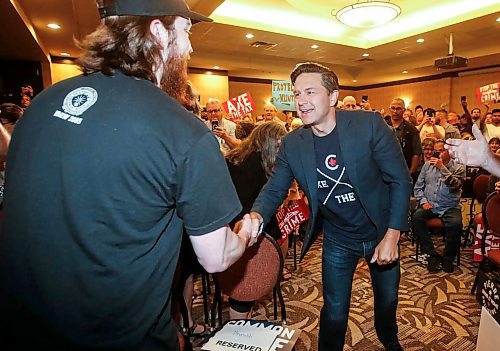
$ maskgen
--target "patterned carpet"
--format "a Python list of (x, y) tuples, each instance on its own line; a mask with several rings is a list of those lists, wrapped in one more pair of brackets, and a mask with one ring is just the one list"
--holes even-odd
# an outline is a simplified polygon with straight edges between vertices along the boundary
[[(398, 315), (399, 331), (399, 338), (405, 350), (434, 350), (475, 351), (480, 315), (480, 307), (470, 292), (477, 265), (472, 262), (472, 249), (469, 247), (461, 252), (461, 266), (451, 274), (444, 273), (430, 274), (422, 263), (417, 263), (414, 258), (415, 249), (407, 238), (402, 237), (401, 246), (401, 269), (402, 277), (400, 286)], [(320, 310), (323, 304), (321, 282), (321, 237), (313, 246), (302, 263), (298, 264), (297, 270), (293, 272), (293, 258), (290, 252), (285, 264), (292, 272), (292, 278), (282, 283), (282, 288), (285, 299), (288, 325), (301, 329), (302, 333), (296, 346), (296, 351), (317, 350), (317, 341)], [(382, 344), (378, 341), (373, 324), (373, 298), (368, 267), (364, 261), (360, 261), (354, 279), (351, 303), (349, 326), (344, 350), (383, 350)], [(258, 302), (255, 307), (252, 318), (273, 320), (273, 305), (271, 296)], [(202, 319), (202, 299), (198, 295), (194, 302), (194, 315)], [(436, 244), (442, 244), (439, 235), (433, 238)]]

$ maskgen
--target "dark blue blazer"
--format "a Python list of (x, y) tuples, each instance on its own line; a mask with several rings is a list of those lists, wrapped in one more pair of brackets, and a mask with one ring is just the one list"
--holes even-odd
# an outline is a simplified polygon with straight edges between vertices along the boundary
[[(410, 175), (398, 141), (394, 133), (377, 112), (336, 110), (336, 127), (338, 131), (340, 147), (348, 176), (356, 194), (371, 221), (376, 225), (379, 242), (389, 228), (403, 231), (408, 229), (408, 208), (412, 185)], [(296, 179), (308, 198), (310, 205), (311, 215), (302, 250), (301, 257), (302, 259), (322, 228), (322, 219), (318, 212), (316, 161), (312, 129), (308, 127), (301, 127), (283, 138), (272, 175), (260, 193), (251, 210), (261, 214), (265, 223), (273, 216), (286, 195), (292, 180)]]

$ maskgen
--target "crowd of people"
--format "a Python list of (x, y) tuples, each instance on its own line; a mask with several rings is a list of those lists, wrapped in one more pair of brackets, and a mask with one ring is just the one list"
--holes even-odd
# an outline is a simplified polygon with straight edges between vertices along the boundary
[[(101, 26), (79, 43), (83, 53), (78, 62), (84, 74), (52, 86), (31, 102), (32, 89), (22, 88), (22, 105), (1, 104), (2, 164), (6, 165), (2, 236), (0, 240), (0, 336), (10, 350), (41, 349), (73, 350), (100, 349), (129, 350), (178, 350), (178, 323), (184, 323), (190, 337), (202, 334), (207, 330), (193, 319), (190, 309), (193, 295), (193, 275), (202, 269), (210, 273), (224, 271), (240, 258), (264, 230), (276, 238), (280, 236), (275, 214), (292, 190), (306, 196), (311, 214), (303, 240), (302, 259), (321, 232), (323, 236), (322, 267), (324, 305), (320, 316), (319, 351), (342, 351), (347, 328), (352, 282), (359, 259), (367, 260), (372, 279), (376, 333), (387, 351), (403, 350), (398, 338), (397, 311), (400, 274), (399, 247), (401, 232), (414, 228), (429, 259), (428, 271), (453, 272), (462, 225), (459, 203), (466, 175), (466, 166), (478, 166), (499, 176), (500, 109), (472, 109), (462, 100), (463, 115), (429, 107), (408, 108), (400, 97), (389, 102), (387, 110), (373, 111), (366, 96), (359, 105), (353, 95), (340, 99), (338, 78), (330, 68), (311, 62), (298, 64), (291, 73), (297, 112), (281, 114), (271, 103), (265, 103), (262, 116), (247, 115), (240, 120), (230, 121), (219, 100), (208, 96), (204, 107), (200, 107), (200, 94), (187, 79), (187, 60), (192, 50), (189, 35), (192, 24), (212, 20), (190, 10), (183, 0), (139, 2), (111, 0), (100, 3)], [(188, 312), (187, 321), (172, 313), (172, 285), (176, 270), (182, 269), (181, 287)], [(441, 218), (447, 234), (443, 254), (436, 252), (426, 224), (428, 218)], [(230, 318), (250, 318), (253, 302), (230, 299)], [(411, 196), (417, 203), (412, 223), (407, 223)]]

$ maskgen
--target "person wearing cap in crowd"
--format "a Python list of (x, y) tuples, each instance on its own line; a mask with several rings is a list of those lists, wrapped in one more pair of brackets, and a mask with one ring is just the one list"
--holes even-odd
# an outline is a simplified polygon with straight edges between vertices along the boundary
[(184, 0), (107, 0), (99, 3), (102, 21), (99, 27), (81, 42), (82, 54), (78, 62), (85, 74), (62, 81), (47, 89), (34, 100), (18, 124), (10, 144), (4, 202), (4, 222), (0, 245), (0, 325), (2, 345), (11, 350), (178, 350), (177, 328), (170, 315), (172, 280), (180, 249), (182, 228), (185, 227), (199, 261), (208, 272), (224, 271), (241, 256), (247, 247), (257, 240), (250, 235), (251, 221), (246, 215), (235, 234), (227, 225), (242, 209), (215, 137), (205, 125), (178, 102), (185, 98), (187, 76), (186, 60), (192, 50), (189, 38), (191, 23), (211, 20), (190, 10)]

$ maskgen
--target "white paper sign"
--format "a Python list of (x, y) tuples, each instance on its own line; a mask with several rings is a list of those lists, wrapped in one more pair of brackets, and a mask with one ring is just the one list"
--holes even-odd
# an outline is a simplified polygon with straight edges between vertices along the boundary
[(287, 345), (290, 341), (291, 347), (298, 337), (298, 331), (287, 327), (265, 321), (247, 320), (234, 320), (226, 323), (221, 330), (216, 333), (202, 348), (202, 350), (213, 351), (233, 351), (237, 350), (258, 351), (264, 351), (280, 349), (287, 349)]

